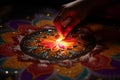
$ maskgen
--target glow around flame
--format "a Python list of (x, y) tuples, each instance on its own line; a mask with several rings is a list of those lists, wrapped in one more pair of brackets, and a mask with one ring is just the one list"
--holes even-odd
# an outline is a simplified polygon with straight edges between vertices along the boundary
[(51, 49), (51, 51), (57, 51), (61, 49), (62, 50), (64, 50), (68, 48), (72, 48), (75, 44), (76, 46), (76, 40), (73, 38), (68, 38), (64, 40), (61, 38), (56, 39), (56, 38), (51, 36), (51, 37), (41, 39), (40, 41), (40, 45), (47, 49)]

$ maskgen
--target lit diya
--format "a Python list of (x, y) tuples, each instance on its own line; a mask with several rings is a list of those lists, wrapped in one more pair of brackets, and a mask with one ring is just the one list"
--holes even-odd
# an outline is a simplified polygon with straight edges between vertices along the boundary
[(67, 60), (68, 61), (73, 61), (77, 60), (82, 56), (86, 54), (92, 50), (95, 46), (96, 45), (94, 37), (93, 37), (90, 35), (89, 35), (83, 30), (79, 28), (77, 28), (70, 32), (68, 36), (64, 39), (61, 39), (58, 34), (56, 30), (57, 29), (51, 28), (41, 28), (40, 30), (27, 35), (21, 40), (20, 46), (22, 51), (26, 54), (34, 58), (39, 60), (43, 60), (50, 63), (56, 63), (63, 62)]

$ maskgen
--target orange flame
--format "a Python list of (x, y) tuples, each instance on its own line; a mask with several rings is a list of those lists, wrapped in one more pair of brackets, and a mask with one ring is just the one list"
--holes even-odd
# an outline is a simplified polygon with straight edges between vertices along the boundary
[(64, 40), (61, 38), (57, 38), (57, 39), (54, 37), (50, 37), (48, 38), (44, 38), (39, 40), (41, 41), (39, 45), (40, 45), (47, 49), (51, 49), (51, 51), (57, 51), (61, 49), (62, 50), (69, 48), (71, 48), (76, 44), (76, 40), (73, 38), (68, 38)]

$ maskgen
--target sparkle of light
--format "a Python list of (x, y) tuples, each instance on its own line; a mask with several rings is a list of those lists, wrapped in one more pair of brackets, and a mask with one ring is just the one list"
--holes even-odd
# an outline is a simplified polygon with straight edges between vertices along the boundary
[(4, 72), (7, 74), (10, 72), (6, 71)]

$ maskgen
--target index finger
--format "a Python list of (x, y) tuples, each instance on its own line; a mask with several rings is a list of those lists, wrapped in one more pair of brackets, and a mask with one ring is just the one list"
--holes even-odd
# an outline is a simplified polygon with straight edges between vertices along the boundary
[(63, 27), (61, 23), (62, 21), (62, 15), (64, 11), (64, 7), (63, 6), (57, 15), (53, 22), (54, 22), (55, 28), (56, 28), (58, 33), (60, 37), (64, 38), (63, 31)]

